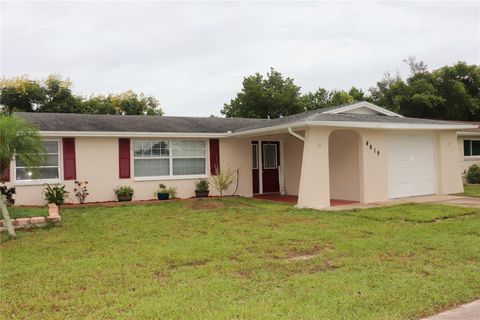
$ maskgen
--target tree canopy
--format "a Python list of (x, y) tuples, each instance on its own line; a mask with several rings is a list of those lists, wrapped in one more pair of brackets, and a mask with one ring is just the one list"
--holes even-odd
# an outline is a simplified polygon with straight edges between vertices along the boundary
[(102, 114), (163, 115), (163, 111), (159, 106), (158, 100), (151, 96), (144, 95), (143, 93), (138, 94), (130, 90), (118, 94), (100, 95), (93, 95), (89, 97), (78, 96), (72, 93), (72, 82), (57, 75), (51, 75), (44, 80), (40, 81), (36, 80), (32, 80), (25, 76), (8, 79), (4, 78), (0, 80), (0, 108), (7, 113), (11, 113), (16, 111), (33, 112), (85, 113)]
[(221, 111), (224, 116), (231, 117), (275, 118), (310, 110), (362, 101), (369, 101), (406, 116), (412, 117), (469, 121), (480, 120), (480, 67), (476, 65), (471, 65), (461, 62), (430, 71), (425, 63), (412, 57), (404, 61), (410, 66), (410, 73), (405, 81), (398, 74), (394, 75), (387, 73), (384, 78), (380, 81), (366, 93), (357, 87), (351, 87), (349, 91), (339, 90), (330, 90), (320, 87), (314, 92), (301, 93), (301, 88), (295, 84), (293, 79), (286, 77), (272, 68), (265, 77), (258, 73), (244, 78), (242, 89), (230, 103), (226, 103)]

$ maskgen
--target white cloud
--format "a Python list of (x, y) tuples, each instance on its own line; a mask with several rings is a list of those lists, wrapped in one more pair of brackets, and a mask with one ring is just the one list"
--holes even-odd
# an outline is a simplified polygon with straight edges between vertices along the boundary
[(4, 76), (27, 74), (36, 78), (42, 78), (53, 72), (67, 76), (75, 83), (75, 92), (83, 94), (115, 92), (131, 89), (155, 95), (160, 101), (168, 115), (203, 115), (218, 114), (224, 102), (228, 102), (240, 88), (243, 77), (258, 71), (264, 73), (272, 66), (291, 78), (306, 91), (320, 87), (346, 89), (353, 85), (367, 89), (381, 79), (385, 71), (406, 73), (407, 68), (401, 60), (413, 54), (426, 62), (432, 69), (461, 60), (471, 63), (480, 63), (480, 31), (479, 2), (452, 2), (335, 2), (298, 3), (142, 2), (14, 2), (1, 2), (1, 69)]

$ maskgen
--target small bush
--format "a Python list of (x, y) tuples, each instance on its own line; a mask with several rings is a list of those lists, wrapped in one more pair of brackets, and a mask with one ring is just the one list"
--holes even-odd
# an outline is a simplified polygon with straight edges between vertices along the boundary
[(132, 187), (130, 186), (121, 186), (114, 189), (115, 194), (118, 196), (132, 196), (134, 193), (134, 191)]
[(209, 191), (209, 181), (206, 179), (200, 179), (194, 183), (195, 185), (195, 191), (204, 192)]
[(219, 191), (221, 197), (222, 195), (223, 197), (223, 192), (227, 190), (229, 186), (233, 183), (236, 177), (236, 171), (230, 168), (226, 169), (228, 170), (217, 170), (217, 175), (215, 175), (211, 177), (212, 183), (217, 190)]
[(4, 196), (5, 196), (5, 205), (8, 206), (13, 206), (15, 203), (15, 199), (14, 201), (13, 195), (16, 194), (16, 190), (14, 187), (8, 188), (7, 186), (3, 185), (1, 186), (0, 187), (0, 194)]
[(165, 187), (167, 186), (163, 184), (159, 184), (159, 188), (157, 191), (157, 193), (168, 193), (170, 199), (175, 199), (177, 196), (177, 188), (175, 187)]
[(52, 186), (48, 184), (44, 184), (44, 196), (47, 203), (49, 204), (53, 203), (57, 205), (61, 205), (64, 204), (69, 194), (69, 192), (65, 189), (65, 185), (60, 186), (59, 184)]
[(75, 185), (74, 192), (76, 197), (81, 204), (82, 204), (85, 202), (86, 198), (89, 194), (87, 189), (88, 181), (75, 181)]
[(479, 184), (480, 182), (480, 166), (476, 164), (474, 164), (468, 168), (466, 175), (466, 179), (468, 183), (473, 184)]

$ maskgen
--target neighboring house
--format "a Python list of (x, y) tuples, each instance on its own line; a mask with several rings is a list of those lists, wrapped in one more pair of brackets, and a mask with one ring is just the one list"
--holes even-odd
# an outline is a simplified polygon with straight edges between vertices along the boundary
[(460, 168), (462, 175), (473, 164), (480, 164), (480, 131), (479, 122), (466, 122), (466, 124), (470, 124), (475, 126), (475, 128), (463, 130), (460, 132), (458, 132), (458, 143), (460, 162)]
[(86, 201), (115, 201), (113, 189), (120, 185), (131, 185), (135, 191), (134, 200), (151, 199), (159, 183), (177, 187), (180, 198), (194, 197), (194, 181), (200, 178), (208, 178), (217, 168), (238, 170), (238, 186), (235, 182), (227, 192), (248, 197), (258, 193), (277, 193), (298, 195), (298, 207), (321, 208), (330, 206), (331, 199), (357, 201), (365, 203), (412, 196), (463, 192), (457, 143), (457, 131), (475, 128), (474, 125), (435, 120), (408, 118), (366, 102), (361, 102), (350, 105), (317, 110), (271, 120), (215, 118), (98, 115), (39, 113), (16, 113), (21, 117), (35, 124), (45, 139), (48, 161), (40, 170), (40, 179), (32, 180), (30, 172), (14, 161), (5, 177), (9, 179), (8, 185), (17, 186), (17, 204), (43, 204), (42, 183), (64, 183), (71, 192), (74, 187), (73, 180), (87, 180), (90, 194)]

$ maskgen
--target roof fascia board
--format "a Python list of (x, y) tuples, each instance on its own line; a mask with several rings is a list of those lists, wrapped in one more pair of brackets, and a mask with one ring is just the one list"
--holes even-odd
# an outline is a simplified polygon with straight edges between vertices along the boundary
[(374, 129), (388, 129), (411, 130), (456, 130), (477, 128), (476, 126), (468, 125), (454, 125), (432, 124), (416, 124), (394, 123), (359, 122), (335, 121), (299, 121), (299, 122), (249, 130), (231, 133), (231, 136), (243, 136), (257, 134), (262, 134), (283, 129), (288, 130), (289, 127), (294, 128), (309, 126), (334, 127), (338, 127)]
[(399, 117), (403, 117), (403, 116), (399, 114), (378, 106), (368, 102), (359, 102), (354, 104), (327, 111), (326, 111), (322, 113), (329, 114), (337, 114), (356, 109), (360, 108), (365, 107), (380, 113), (384, 115), (391, 116)]
[(126, 132), (92, 131), (40, 131), (40, 136), (57, 137), (65, 137), (69, 136), (80, 137), (133, 137), (131, 138), (139, 137), (154, 138), (158, 137), (187, 138), (220, 138), (229, 136), (231, 134), (225, 133), (184, 133), (162, 132)]
[(462, 132), (463, 131), (459, 132), (458, 131), (458, 136), (480, 136), (480, 132), (464, 132), (466, 131)]

